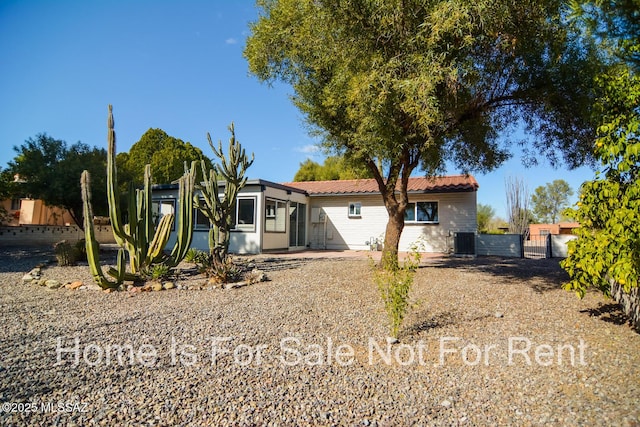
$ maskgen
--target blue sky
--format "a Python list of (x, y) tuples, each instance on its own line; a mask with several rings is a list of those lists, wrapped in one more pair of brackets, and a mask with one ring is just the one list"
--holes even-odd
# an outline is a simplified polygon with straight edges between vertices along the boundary
[[(248, 74), (248, 67), (242, 53), (250, 22), (258, 17), (253, 1), (176, 1), (154, 0), (70, 1), (0, 0), (0, 167), (16, 156), (13, 147), (42, 132), (71, 144), (79, 141), (106, 149), (107, 104), (113, 104), (118, 152), (126, 151), (150, 128), (161, 128), (169, 134), (200, 147), (206, 155), (213, 157), (205, 133), (210, 132), (214, 141), (228, 139), (228, 126), (233, 120), (238, 138), (248, 152), (254, 152), (256, 159), (247, 175), (277, 182), (291, 181), (301, 162), (309, 157), (321, 163), (324, 156), (312, 149), (316, 141), (308, 135), (302, 116), (289, 100), (290, 88), (279, 84), (269, 87)], [(475, 175), (479, 183), (478, 202), (492, 205), (500, 217), (505, 215), (504, 181), (509, 175), (524, 178), (530, 190), (558, 178), (564, 179), (576, 190), (582, 182), (593, 177), (593, 171), (586, 167), (571, 171), (550, 168), (544, 161), (539, 167), (524, 169), (516, 152), (514, 158), (492, 173)], [(459, 173), (453, 168), (448, 173)]]

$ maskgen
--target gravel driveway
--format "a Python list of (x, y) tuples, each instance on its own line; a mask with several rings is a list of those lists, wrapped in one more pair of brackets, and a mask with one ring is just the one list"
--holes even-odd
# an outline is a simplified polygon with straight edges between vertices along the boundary
[[(413, 294), (415, 305), (406, 320), (399, 344), (389, 345), (386, 340), (386, 318), (366, 258), (319, 259), (258, 257), (255, 261), (267, 270), (270, 281), (232, 290), (176, 290), (143, 293), (58, 290), (20, 283), (23, 274), (52, 256), (46, 251), (0, 251), (0, 302), (2, 318), (0, 333), (0, 425), (375, 425), (609, 425), (636, 426), (640, 424), (640, 335), (628, 326), (614, 304), (594, 292), (582, 300), (559, 288), (565, 277), (556, 260), (448, 259), (426, 261), (416, 274)], [(63, 281), (91, 280), (87, 267), (62, 268), (51, 266), (43, 270), (45, 276)]]

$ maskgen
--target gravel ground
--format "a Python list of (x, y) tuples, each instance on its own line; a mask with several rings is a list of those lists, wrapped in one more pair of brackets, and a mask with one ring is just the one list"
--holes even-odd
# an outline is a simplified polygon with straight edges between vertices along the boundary
[[(565, 276), (554, 260), (451, 259), (429, 260), (417, 271), (413, 294), (416, 303), (405, 322), (399, 344), (387, 346), (385, 315), (366, 259), (292, 259), (256, 258), (257, 264), (267, 270), (270, 281), (232, 290), (176, 290), (143, 293), (57, 290), (21, 283), (21, 277), (37, 264), (52, 258), (48, 251), (14, 251), (0, 250), (0, 302), (2, 317), (0, 349), (0, 425), (390, 425), (609, 425), (636, 426), (640, 424), (640, 335), (631, 329), (613, 303), (592, 292), (583, 301), (559, 288)], [(47, 278), (91, 281), (87, 267), (62, 268), (50, 265), (42, 271)]]

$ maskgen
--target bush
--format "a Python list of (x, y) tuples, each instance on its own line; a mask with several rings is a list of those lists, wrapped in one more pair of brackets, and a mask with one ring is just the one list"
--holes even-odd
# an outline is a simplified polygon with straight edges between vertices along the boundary
[(54, 244), (54, 252), (59, 266), (71, 266), (76, 264), (77, 258), (77, 251), (74, 245), (73, 245), (66, 240), (62, 240)]
[(410, 306), (409, 294), (412, 287), (415, 272), (419, 265), (421, 256), (418, 245), (412, 245), (412, 249), (401, 267), (394, 259), (390, 262), (382, 262), (383, 268), (374, 265), (374, 280), (380, 292), (389, 322), (389, 330), (390, 336), (397, 339), (399, 334), (400, 328), (407, 312)]
[(81, 239), (75, 243), (74, 248), (77, 262), (78, 261), (87, 261), (86, 243), (85, 239)]
[(595, 286), (608, 296), (611, 290), (610, 280), (617, 282), (627, 294), (639, 285), (640, 279), (640, 141), (638, 134), (640, 127), (640, 111), (637, 106), (640, 95), (640, 77), (624, 71), (617, 74), (603, 77), (598, 83), (607, 90), (599, 103), (594, 106), (594, 111), (602, 116), (602, 124), (598, 130), (595, 151), (605, 168), (603, 173), (598, 173), (595, 180), (583, 183), (579, 200), (575, 209), (568, 210), (567, 214), (582, 225), (576, 232), (579, 238), (568, 243), (568, 257), (560, 264), (568, 273), (571, 279), (564, 287), (577, 293), (580, 298), (584, 296), (588, 288)]

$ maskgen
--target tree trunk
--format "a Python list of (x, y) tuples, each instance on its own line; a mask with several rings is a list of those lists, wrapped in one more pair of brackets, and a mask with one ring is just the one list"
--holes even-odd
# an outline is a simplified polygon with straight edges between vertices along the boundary
[[(385, 269), (395, 269), (399, 266), (398, 254), (399, 242), (404, 226), (404, 208), (400, 209), (398, 204), (396, 202), (391, 206), (387, 206), (387, 210), (389, 214), (389, 219), (386, 226), (384, 245), (382, 255), (380, 266)], [(387, 203), (385, 199), (385, 206)]]
[(398, 268), (399, 264), (398, 259), (398, 252), (400, 239), (404, 226), (405, 210), (408, 204), (408, 195), (407, 190), (409, 177), (412, 171), (418, 165), (418, 156), (412, 156), (409, 150), (404, 150), (397, 162), (393, 162), (390, 166), (388, 175), (386, 179), (381, 175), (381, 168), (370, 158), (366, 163), (376, 181), (384, 202), (389, 217), (385, 233), (385, 238), (380, 267), (388, 270)]

